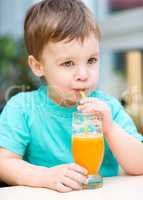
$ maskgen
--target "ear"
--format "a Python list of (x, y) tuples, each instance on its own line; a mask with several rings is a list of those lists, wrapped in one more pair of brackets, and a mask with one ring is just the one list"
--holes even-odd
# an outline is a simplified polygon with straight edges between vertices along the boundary
[(33, 73), (38, 77), (40, 77), (44, 75), (43, 67), (42, 64), (35, 59), (34, 56), (30, 55), (28, 57), (28, 63)]

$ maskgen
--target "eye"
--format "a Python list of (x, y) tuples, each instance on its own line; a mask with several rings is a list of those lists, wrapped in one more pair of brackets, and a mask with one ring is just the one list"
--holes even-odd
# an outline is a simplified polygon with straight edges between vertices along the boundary
[(98, 60), (98, 59), (94, 57), (89, 59), (88, 60), (88, 64), (93, 64), (97, 62)]
[(67, 61), (63, 63), (62, 62), (61, 66), (68, 67), (70, 67), (74, 65), (73, 61)]

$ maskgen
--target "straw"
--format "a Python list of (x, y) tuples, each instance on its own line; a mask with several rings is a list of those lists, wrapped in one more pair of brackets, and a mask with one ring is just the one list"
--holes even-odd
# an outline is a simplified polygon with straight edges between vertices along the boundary
[[(89, 135), (88, 132), (88, 127), (86, 126), (85, 125), (83, 129), (84, 129), (83, 135)], [(80, 91), (80, 94), (82, 98), (86, 98), (86, 94), (82, 91)]]
[(80, 94), (82, 98), (86, 98), (86, 96), (84, 92), (82, 91), (80, 91)]

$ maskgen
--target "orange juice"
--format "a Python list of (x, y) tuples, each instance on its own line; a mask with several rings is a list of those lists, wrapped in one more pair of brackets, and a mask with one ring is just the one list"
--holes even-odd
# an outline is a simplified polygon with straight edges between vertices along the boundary
[(82, 134), (84, 135), (73, 135), (72, 140), (72, 150), (74, 159), (76, 163), (84, 167), (88, 170), (88, 174), (97, 174), (103, 159), (104, 151), (104, 142), (103, 135), (86, 135)]

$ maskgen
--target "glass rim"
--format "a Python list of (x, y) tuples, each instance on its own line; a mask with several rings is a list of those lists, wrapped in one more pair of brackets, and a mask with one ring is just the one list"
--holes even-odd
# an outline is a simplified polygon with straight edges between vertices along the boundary
[(96, 111), (92, 113), (87, 112), (75, 111), (75, 113), (74, 111), (72, 115), (75, 116), (75, 115), (80, 116), (95, 116), (100, 117), (101, 121), (103, 119), (103, 115), (100, 111)]

